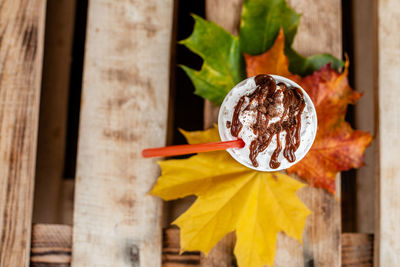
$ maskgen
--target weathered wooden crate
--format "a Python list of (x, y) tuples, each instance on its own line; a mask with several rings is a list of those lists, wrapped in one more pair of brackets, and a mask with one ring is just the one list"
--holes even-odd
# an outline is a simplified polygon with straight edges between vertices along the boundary
[[(234, 234), (228, 235), (215, 247), (207, 258), (197, 251), (179, 255), (179, 229), (167, 228), (171, 218), (182, 212), (191, 200), (187, 199), (162, 204), (160, 200), (146, 194), (160, 173), (155, 160), (141, 159), (140, 149), (170, 144), (173, 129), (172, 118), (174, 102), (179, 100), (174, 95), (175, 81), (177, 13), (184, 1), (170, 0), (95, 0), (87, 1), (65, 0), (1, 0), (0, 8), (0, 266), (131, 266), (153, 267), (196, 266), (235, 266), (233, 254)], [(365, 91), (365, 96), (357, 108), (355, 121), (359, 128), (374, 131), (375, 147), (369, 150), (366, 160), (370, 167), (358, 171), (355, 195), (356, 205), (341, 206), (340, 193), (337, 200), (323, 190), (310, 187), (302, 191), (300, 197), (314, 213), (307, 220), (303, 246), (284, 235), (279, 235), (275, 266), (373, 266), (400, 266), (400, 199), (397, 195), (400, 190), (399, 148), (400, 110), (398, 106), (400, 79), (400, 3), (396, 0), (288, 0), (289, 4), (304, 15), (295, 42), (296, 49), (305, 55), (327, 52), (341, 58), (343, 41), (353, 43), (353, 72), (356, 90)], [(205, 5), (205, 16), (233, 33), (237, 33), (242, 0), (206, 0), (192, 5)], [(359, 233), (342, 233), (341, 209), (346, 210), (357, 208), (355, 226)], [(216, 108), (206, 101), (204, 105), (204, 128), (216, 121)], [(66, 155), (74, 154), (74, 141), (79, 136), (75, 171), (75, 162), (66, 162)], [(342, 22), (353, 18), (353, 29), (342, 27)], [(75, 175), (75, 180), (62, 178)], [(75, 128), (79, 119), (79, 133)], [(336, 181), (340, 189), (340, 176)]]

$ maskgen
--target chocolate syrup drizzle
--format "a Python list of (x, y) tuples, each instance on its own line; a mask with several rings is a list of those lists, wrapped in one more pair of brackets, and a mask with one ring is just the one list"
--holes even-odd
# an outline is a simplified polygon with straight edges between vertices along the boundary
[[(281, 83), (278, 84), (279, 90), (272, 76), (262, 74), (255, 77), (255, 82), (257, 86), (253, 93), (241, 97), (236, 105), (230, 126), (232, 136), (238, 137), (243, 126), (239, 119), (241, 112), (250, 110), (257, 112), (256, 121), (251, 127), (257, 137), (250, 143), (250, 153), (249, 157), (254, 167), (258, 167), (259, 165), (256, 159), (259, 153), (265, 150), (269, 145), (273, 137), (276, 136), (277, 142), (277, 146), (272, 155), (269, 164), (270, 168), (275, 169), (279, 167), (280, 163), (278, 157), (282, 150), (282, 145), (280, 141), (280, 132), (286, 131), (285, 144), (283, 152), (284, 157), (290, 162), (294, 162), (296, 158), (295, 153), (300, 144), (301, 114), (305, 107), (304, 95), (299, 88), (293, 87), (288, 88), (287, 84)], [(279, 121), (269, 124), (270, 119), (280, 117)], [(248, 105), (243, 109), (247, 97)], [(278, 110), (283, 105), (283, 111)]]

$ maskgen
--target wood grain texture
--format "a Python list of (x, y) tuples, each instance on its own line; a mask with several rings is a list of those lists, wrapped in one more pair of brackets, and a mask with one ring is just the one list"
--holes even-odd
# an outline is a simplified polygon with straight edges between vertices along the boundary
[(180, 255), (180, 242), (179, 229), (173, 228), (168, 228), (163, 230), (163, 238), (162, 261), (162, 267), (191, 267), (200, 266), (200, 252), (185, 252)]
[(42, 65), (44, 27), (45, 15), (45, 0), (24, 1), (20, 0), (5, 0), (0, 3), (0, 102), (0, 266), (29, 266), (29, 257), (33, 201), (33, 197), (36, 151), (36, 143), (38, 123), (40, 88)]
[(142, 159), (141, 152), (142, 148), (164, 146), (166, 139), (167, 109), (169, 90), (169, 67), (173, 4), (173, 0), (144, 0), (130, 1), (98, 0), (89, 3), (83, 86), (75, 194), (73, 248), (73, 266), (161, 266), (161, 201), (147, 193), (151, 188), (159, 174), (159, 168), (156, 163), (156, 159)]
[[(275, 262), (275, 266), (323, 266), (332, 267), (341, 265), (341, 253), (340, 246), (341, 224), (340, 202), (333, 197), (332, 195), (321, 189), (307, 187), (300, 190), (298, 195), (313, 213), (308, 218), (303, 236), (304, 246), (284, 235), (280, 235), (278, 239), (278, 248)], [(342, 53), (341, 22), (341, 1), (337, 0), (322, 1), (314, 0), (289, 0), (288, 2), (297, 12), (302, 14), (298, 32), (295, 38), (294, 47), (297, 51), (306, 56), (312, 55), (318, 53), (329, 53), (341, 59)], [(340, 199), (340, 180), (338, 179), (336, 184), (337, 190), (337, 198)]]
[(50, 266), (65, 267), (70, 266), (71, 260), (72, 232), (72, 227), (67, 225), (45, 224), (34, 224), (32, 228), (31, 264), (32, 267), (39, 267), (43, 266), (50, 267)]
[(308, 217), (303, 235), (304, 245), (281, 233), (278, 237), (277, 253), (274, 266), (340, 266), (340, 237), (341, 231), (340, 208), (339, 204), (335, 198), (324, 190), (309, 187), (300, 190), (298, 195), (307, 206), (313, 213)]
[(205, 100), (204, 103), (204, 120), (203, 125), (204, 129), (208, 129), (212, 127), (217, 121), (219, 111), (219, 107), (215, 106), (211, 101), (207, 100)]
[(39, 127), (35, 190), (34, 208), (33, 221), (43, 223), (61, 223), (58, 212), (58, 208), (60, 192), (63, 175), (66, 134), (69, 83), (75, 13), (75, 0), (49, 0), (47, 3), (47, 8), (43, 70)]
[[(360, 99), (355, 107), (356, 123), (356, 128), (374, 133), (374, 116), (375, 112), (374, 107), (374, 70), (377, 66), (374, 63), (374, 19), (370, 19), (374, 17), (374, 0), (353, 0), (353, 15), (354, 49), (354, 71), (355, 89), (363, 94), (362, 98)], [(374, 229), (374, 201), (375, 203), (374, 190), (375, 181), (374, 174), (374, 159), (375, 155), (373, 149), (374, 144), (365, 151), (365, 166), (357, 170), (356, 184), (357, 196), (356, 204), (357, 228), (357, 232), (373, 233)]]
[(287, 0), (288, 4), (298, 13), (302, 14), (298, 31), (294, 41), (293, 47), (304, 56), (309, 56), (318, 53), (329, 53), (339, 58), (342, 58), (342, 47), (341, 12), (341, 2), (338, 0), (329, 0), (325, 1), (315, 0)]
[[(237, 35), (239, 27), (241, 11), (243, 0), (206, 0), (206, 17), (207, 19), (216, 23), (232, 34)], [(233, 255), (233, 251), (235, 243), (235, 233), (230, 233), (221, 240), (210, 252), (206, 258), (202, 253), (201, 266), (206, 267), (225, 267), (234, 266), (235, 262), (235, 258)], [(217, 107), (206, 99), (204, 107), (204, 128), (206, 129), (211, 127), (217, 122), (218, 118), (219, 107)]]
[[(340, 266), (340, 238), (341, 228), (340, 205), (338, 201), (328, 193), (322, 190), (308, 187), (304, 189), (300, 192), (299, 196), (314, 213), (308, 218), (304, 235), (304, 246), (284, 235), (280, 234), (278, 238), (278, 247), (275, 264), (277, 266)], [(342, 50), (341, 23), (341, 2), (337, 0), (322, 1), (314, 0), (300, 1), (302, 0), (291, 0), (287, 2), (298, 12), (303, 14), (296, 38), (294, 44), (295, 49), (306, 56), (312, 55), (318, 53), (330, 53), (337, 57), (341, 58)], [(240, 13), (239, 2), (235, 1), (230, 5), (235, 7), (236, 12), (227, 12), (227, 2), (215, 1), (219, 3), (206, 9), (211, 15), (207, 14), (207, 18), (223, 26), (231, 32), (236, 33), (238, 25)], [(217, 111), (211, 104), (206, 102), (204, 117), (205, 119), (205, 128), (210, 127), (216, 120)], [(340, 181), (338, 180), (337, 184), (338, 192), (337, 196), (340, 197)], [(230, 18), (227, 14), (235, 14), (234, 18)]]
[(378, 130), (378, 134), (376, 138), (376, 145), (377, 173), (376, 180), (377, 192), (375, 228), (375, 232), (376, 236), (375, 243), (376, 252), (375, 256), (375, 266), (400, 266), (400, 230), (399, 226), (400, 218), (400, 199), (399, 195), (400, 189), (400, 157), (399, 153), (400, 149), (400, 110), (399, 106), (400, 92), (398, 89), (400, 85), (400, 2), (397, 0), (376, 0), (378, 13), (377, 18), (378, 49), (377, 50), (378, 61), (377, 92)]
[[(32, 243), (31, 266), (38, 267), (66, 267), (70, 266), (71, 256), (72, 234), (72, 227), (65, 225), (37, 224), (33, 225), (32, 236)], [(372, 266), (373, 248), (373, 234), (348, 233), (344, 233), (341, 240), (342, 244), (342, 262), (344, 267), (368, 267)], [(200, 266), (200, 252), (193, 251), (180, 254), (179, 229), (171, 227), (163, 230), (162, 267), (193, 267)]]
[(342, 233), (342, 267), (373, 267), (373, 234), (348, 233)]

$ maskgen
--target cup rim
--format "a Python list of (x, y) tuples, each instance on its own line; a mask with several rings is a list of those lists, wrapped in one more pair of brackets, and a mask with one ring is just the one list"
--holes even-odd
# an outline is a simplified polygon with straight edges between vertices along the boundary
[[(243, 165), (250, 168), (258, 171), (267, 172), (274, 172), (287, 169), (294, 165), (304, 158), (307, 154), (311, 148), (315, 140), (316, 134), (317, 133), (318, 119), (315, 107), (313, 102), (310, 97), (304, 89), (299, 85), (295, 82), (285, 77), (277, 75), (267, 74), (274, 78), (278, 82), (283, 82), (291, 85), (300, 89), (301, 90), (306, 101), (306, 104), (310, 106), (312, 111), (313, 116), (315, 116), (315, 122), (311, 125), (314, 129), (311, 143), (306, 149), (304, 154), (300, 157), (296, 157), (296, 160), (293, 162), (289, 162), (289, 166), (281, 164), (278, 168), (274, 169), (269, 168), (269, 166), (267, 163), (268, 168), (265, 168), (265, 166), (260, 164), (259, 167), (255, 167), (251, 164), (242, 161), (238, 154), (233, 153), (233, 149), (227, 149), (227, 152), (237, 161)], [(228, 93), (225, 97), (220, 107), (218, 117), (218, 129), (221, 141), (235, 140), (225, 138), (224, 130), (223, 113), (223, 108), (227, 103), (231, 95), (230, 93), (237, 88), (247, 81), (256, 77), (255, 75), (251, 77), (247, 78), (235, 85)]]

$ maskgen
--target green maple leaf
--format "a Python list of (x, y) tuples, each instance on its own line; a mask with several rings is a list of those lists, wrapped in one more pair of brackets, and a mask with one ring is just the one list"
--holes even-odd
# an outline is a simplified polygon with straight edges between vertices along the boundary
[(285, 0), (245, 0), (242, 11), (239, 39), (243, 51), (252, 55), (257, 55), (269, 50), (272, 46), (279, 32), (280, 28), (283, 28), (285, 36), (285, 53), (288, 58), (290, 63), (289, 70), (293, 73), (303, 76), (310, 74), (319, 69), (328, 63), (331, 63), (332, 67), (336, 69), (345, 65), (342, 61), (328, 54), (319, 54), (308, 57), (304, 57), (298, 53), (291, 47), (295, 38), (301, 15), (297, 13), (287, 4)]
[(279, 33), (280, 29), (283, 28), (285, 36), (285, 44), (291, 44), (297, 31), (298, 24), (301, 16), (288, 6), (284, 0), (245, 0), (243, 5), (240, 26), (240, 30), (239, 34), (242, 47), (245, 52), (252, 55), (256, 55), (261, 54), (270, 49)]
[(181, 66), (192, 81), (196, 89), (195, 94), (208, 99), (219, 106), (228, 92), (238, 83), (246, 77), (245, 72), (245, 64), (242, 51), (239, 46), (239, 42), (238, 38), (232, 35), (216, 24), (205, 20), (194, 14), (195, 24), (194, 31), (190, 37), (180, 42), (190, 49), (193, 52), (199, 55), (203, 58), (204, 62), (200, 71), (197, 71), (186, 66)]
[(328, 54), (320, 54), (305, 58), (291, 48), (301, 16), (288, 6), (285, 0), (245, 0), (243, 5), (239, 38), (232, 35), (216, 24), (205, 20), (198, 16), (194, 15), (195, 25), (192, 35), (188, 38), (180, 42), (193, 52), (201, 56), (204, 62), (200, 71), (185, 66), (181, 66), (192, 81), (196, 89), (196, 94), (211, 101), (216, 105), (220, 105), (226, 95), (235, 85), (246, 77), (245, 64), (243, 56), (243, 52), (254, 55), (263, 53), (271, 47), (279, 32), (280, 28), (284, 28), (285, 38), (285, 53), (290, 63), (289, 68), (291, 72), (304, 76), (318, 70), (329, 62), (336, 69), (343, 66), (343, 62)]

